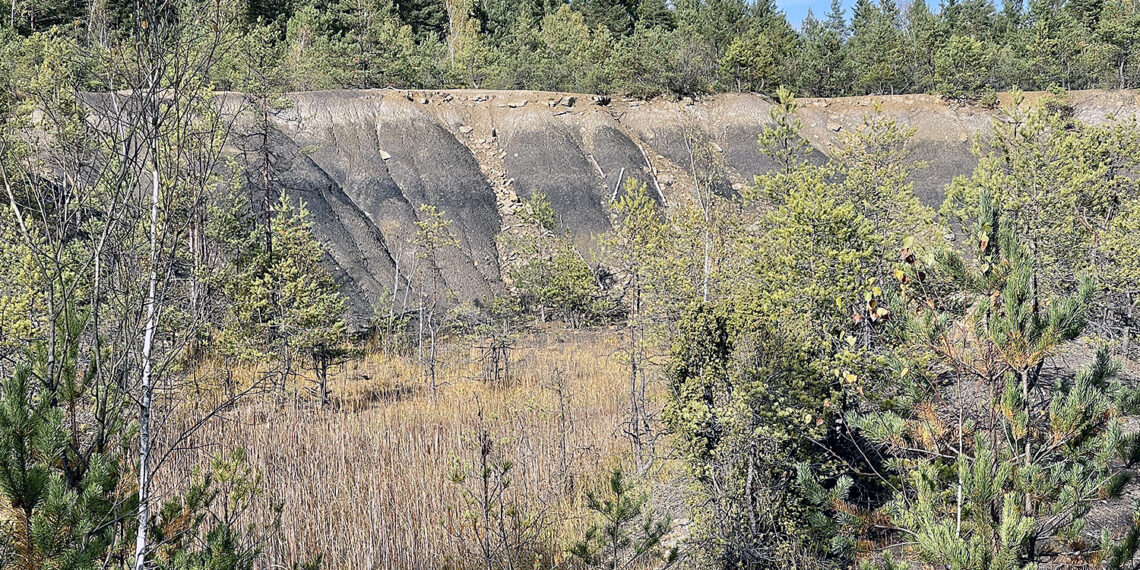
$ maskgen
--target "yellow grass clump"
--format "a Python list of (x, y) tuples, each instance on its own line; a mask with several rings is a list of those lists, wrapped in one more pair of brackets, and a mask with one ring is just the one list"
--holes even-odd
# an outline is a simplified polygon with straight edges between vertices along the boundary
[(243, 521), (265, 526), (274, 520), (273, 502), (282, 502), (281, 527), (265, 545), (266, 568), (282, 568), (320, 552), (328, 569), (463, 567), (465, 548), (471, 547), (463, 485), (452, 480), (457, 470), (477, 476), (477, 439), (481, 424), (492, 435), (495, 456), (512, 461), (510, 492), (533, 513), (545, 513), (551, 524), (543, 536), (554, 559), (571, 538), (581, 536), (585, 526), (582, 494), (606, 476), (606, 469), (622, 463), (630, 445), (622, 433), (629, 402), (627, 371), (617, 356), (623, 347), (620, 335), (603, 331), (532, 335), (517, 343), (511, 354), (510, 385), (488, 386), (482, 380), (477, 353), (465, 342), (450, 343), (441, 354), (440, 387), (433, 394), (414, 360), (374, 353), (340, 367), (332, 382), (334, 402), (324, 409), (302, 390), (285, 404), (267, 397), (248, 398), (194, 436), (190, 451), (177, 454), (162, 475), (166, 489), (185, 488), (195, 468), (206, 465), (210, 455), (244, 447), (249, 465), (262, 473), (265, 494)]

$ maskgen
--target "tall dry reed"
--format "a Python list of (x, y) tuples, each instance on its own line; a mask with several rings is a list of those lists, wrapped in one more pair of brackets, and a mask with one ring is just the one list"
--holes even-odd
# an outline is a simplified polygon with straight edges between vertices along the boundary
[(267, 397), (248, 398), (196, 435), (188, 451), (178, 453), (166, 468), (162, 484), (168, 489), (185, 488), (195, 467), (205, 465), (212, 454), (245, 448), (249, 464), (263, 474), (265, 494), (245, 519), (260, 526), (273, 521), (272, 502), (282, 502), (281, 528), (266, 544), (266, 567), (278, 568), (320, 552), (329, 569), (436, 568), (461, 562), (467, 521), (461, 485), (452, 480), (457, 468), (470, 474), (478, 457), (475, 444), (481, 410), (498, 455), (513, 462), (511, 489), (532, 511), (545, 513), (551, 525), (545, 538), (555, 554), (584, 527), (581, 495), (620, 461), (630, 446), (622, 433), (628, 405), (627, 374), (620, 361), (621, 337), (607, 332), (532, 335), (519, 342), (511, 354), (511, 383), (500, 387), (482, 383), (477, 354), (466, 342), (449, 343), (442, 360), (442, 387), (433, 394), (422, 379), (421, 369), (409, 359), (372, 354), (340, 367), (332, 383), (334, 404), (324, 409), (300, 389), (284, 403)]

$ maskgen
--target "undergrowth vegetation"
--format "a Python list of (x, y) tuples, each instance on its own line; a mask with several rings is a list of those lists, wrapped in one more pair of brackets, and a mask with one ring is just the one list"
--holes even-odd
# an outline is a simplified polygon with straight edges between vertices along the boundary
[[(553, 332), (521, 337), (511, 355), (514, 372), (508, 384), (488, 386), (468, 344), (451, 342), (442, 350), (437, 392), (430, 391), (415, 360), (376, 352), (333, 369), (330, 384), (334, 405), (324, 409), (306, 393), (304, 384), (291, 385), (288, 401), (245, 402), (214, 429), (201, 432), (189, 443), (195, 449), (171, 464), (160, 486), (178, 490), (192, 473), (221, 450), (244, 448), (247, 465), (262, 473), (262, 497), (244, 520), (260, 526), (280, 522), (280, 537), (265, 548), (265, 564), (284, 564), (321, 552), (330, 568), (365, 568), (382, 560), (387, 567), (439, 567), (491, 558), (497, 567), (530, 567), (534, 559), (546, 567), (564, 559), (566, 550), (592, 523), (585, 495), (606, 487), (608, 469), (628, 469), (624, 459), (628, 444), (621, 433), (628, 403), (623, 366), (614, 355), (623, 340), (617, 332)], [(499, 522), (515, 526), (516, 520), (501, 520), (500, 508), (517, 511), (519, 527), (500, 533)], [(654, 504), (680, 500), (667, 486), (655, 492)], [(493, 488), (483, 496), (484, 468)], [(492, 527), (491, 537), (485, 537), (484, 522)], [(275, 502), (288, 507), (279, 514)], [(211, 390), (202, 397), (218, 397)]]

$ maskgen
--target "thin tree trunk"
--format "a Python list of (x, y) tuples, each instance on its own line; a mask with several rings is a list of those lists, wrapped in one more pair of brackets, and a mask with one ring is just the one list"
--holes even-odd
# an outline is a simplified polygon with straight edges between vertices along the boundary
[(706, 201), (704, 217), (704, 240), (703, 264), (702, 302), (708, 302), (709, 288), (709, 282), (711, 270), (710, 247), (710, 221), (709, 206)]
[(434, 396), (437, 389), (436, 376), (436, 329), (434, 321), (434, 308), (430, 313), (429, 320), (429, 333), (430, 337), (429, 340), (430, 344), (429, 349), (429, 373), (431, 388)]
[(398, 288), (400, 273), (400, 259), (401, 255), (398, 251), (394, 259), (395, 271), (391, 297), (391, 303), (389, 309), (389, 322), (391, 322), (394, 317), (394, 309), (396, 300), (398, 293)]
[(631, 348), (630, 359), (630, 403), (631, 407), (630, 428), (630, 436), (639, 473), (642, 467), (642, 453), (640, 435), (640, 417), (637, 384), (638, 367), (636, 346), (637, 341), (633, 326), (630, 326), (630, 333)]
[[(963, 436), (964, 432), (963, 421), (963, 398), (961, 384), (961, 372), (958, 371), (955, 378), (956, 382), (958, 421), (958, 455), (960, 458), (963, 454)], [(957, 486), (956, 509), (956, 517), (955, 536), (961, 538), (961, 524), (963, 505), (963, 489), (962, 482), (960, 479)]]
[(1131, 347), (1132, 325), (1135, 302), (1133, 301), (1131, 293), (1126, 293), (1125, 296), (1127, 303), (1127, 311), (1124, 329), (1123, 353), (1126, 358), (1130, 357)]
[(263, 122), (261, 135), (263, 166), (262, 178), (263, 186), (263, 208), (266, 251), (272, 261), (272, 229), (271, 206), (270, 173), (270, 154), (268, 144), (269, 119), (268, 101), (263, 99)]
[(329, 364), (327, 359), (323, 356), (319, 358), (317, 372), (319, 383), (321, 403), (322, 406), (327, 406), (329, 403), (328, 380), (328, 375), (327, 373)]
[(643, 381), (638, 381), (643, 378), (640, 330), (641, 291), (638, 277), (635, 273), (632, 283), (633, 287), (632, 304), (628, 326), (630, 330), (630, 391), (631, 403), (630, 436), (633, 444), (637, 469), (639, 473), (644, 473), (647, 468), (643, 437), (647, 432), (642, 428), (645, 421), (645, 393)]
[[(1021, 386), (1023, 398), (1023, 405), (1027, 413), (1030, 413), (1029, 392), (1029, 370), (1023, 370), (1020, 372), (1021, 378)], [(1031, 448), (1031, 434), (1027, 432), (1025, 435), (1024, 452), (1024, 467), (1028, 469), (1032, 461)], [(1027, 516), (1032, 516), (1032, 501), (1031, 494), (1026, 493), (1025, 500), (1025, 508)], [(1027, 419), (1028, 423), (1032, 419)]]
[(448, 1), (445, 6), (448, 17), (448, 36), (447, 41), (449, 64), (455, 66), (456, 39), (457, 33), (457, 17), (456, 13), (459, 9), (454, 1)]
[(139, 401), (139, 469), (138, 477), (139, 493), (138, 520), (134, 566), (135, 570), (145, 570), (149, 520), (150, 446), (150, 432), (152, 365), (153, 342), (157, 324), (156, 301), (158, 249), (157, 238), (157, 226), (159, 191), (159, 177), (157, 167), (152, 172), (152, 199), (150, 217), (150, 263), (148, 283), (148, 294), (146, 302), (146, 317), (142, 353), (142, 364), (141, 391)]
[(690, 166), (692, 171), (695, 190), (698, 201), (701, 208), (704, 224), (702, 235), (703, 247), (703, 259), (702, 302), (708, 302), (708, 288), (711, 269), (710, 246), (711, 194), (711, 189), (707, 192), (702, 188), (697, 170), (694, 144), (690, 137), (686, 134), (686, 141), (690, 156)]
[(422, 364), (423, 360), (424, 327), (425, 310), (424, 301), (424, 293), (421, 285), (421, 289), (419, 297), (418, 320), (417, 326), (418, 330), (417, 335), (417, 358)]
[[(206, 321), (206, 286), (202, 278), (201, 270), (205, 263), (203, 227), (203, 220), (201, 214), (201, 207), (199, 198), (195, 197), (192, 207), (189, 243), (193, 269), (190, 278), (190, 295), (191, 317), (197, 327)], [(202, 349), (197, 334), (190, 339), (190, 353), (194, 359), (198, 358)]]

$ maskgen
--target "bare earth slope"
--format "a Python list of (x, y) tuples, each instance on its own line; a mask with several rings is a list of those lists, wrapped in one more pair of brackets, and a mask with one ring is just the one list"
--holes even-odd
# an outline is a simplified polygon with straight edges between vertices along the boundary
[[(288, 190), (305, 201), (313, 213), (317, 235), (327, 249), (329, 265), (349, 296), (355, 321), (362, 324), (394, 290), (398, 305), (414, 282), (415, 253), (411, 244), (421, 203), (434, 205), (451, 219), (459, 247), (449, 249), (432, 267), (462, 303), (485, 300), (502, 287), (501, 267), (495, 237), (509, 226), (517, 201), (543, 191), (579, 244), (590, 251), (595, 237), (610, 227), (605, 207), (626, 177), (645, 182), (658, 200), (680, 199), (691, 190), (688, 133), (698, 132), (716, 145), (728, 170), (729, 185), (739, 188), (773, 164), (758, 151), (757, 138), (769, 120), (770, 99), (756, 94), (725, 94), (698, 101), (645, 101), (618, 99), (602, 104), (590, 96), (540, 92), (360, 90), (295, 93), (289, 96), (295, 105), (277, 115), (284, 155), (294, 157), (275, 164)], [(930, 94), (799, 100), (804, 139), (823, 155), (833, 151), (844, 133), (858, 128), (878, 103), (882, 112), (917, 130), (912, 141), (913, 158), (929, 165), (914, 176), (916, 194), (926, 203), (936, 207), (952, 177), (970, 173), (977, 160), (970, 150), (976, 137), (988, 137), (995, 110), (953, 106)], [(1087, 91), (1069, 94), (1078, 118), (1090, 122), (1134, 116), (1140, 108), (1140, 94), (1133, 91)]]

